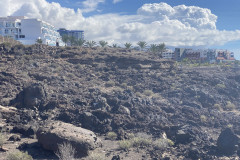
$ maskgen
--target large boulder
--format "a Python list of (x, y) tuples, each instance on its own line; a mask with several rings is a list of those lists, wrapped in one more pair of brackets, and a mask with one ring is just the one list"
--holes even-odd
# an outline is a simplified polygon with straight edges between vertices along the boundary
[(12, 100), (11, 103), (13, 105), (17, 106), (19, 108), (29, 108), (34, 109), (32, 108), (36, 107), (38, 108), (43, 106), (47, 101), (47, 95), (45, 91), (45, 89), (43, 85), (39, 83), (32, 83), (34, 84), (30, 84), (23, 88), (23, 92), (22, 90), (17, 96), (16, 99)]
[(58, 121), (52, 121), (47, 123), (44, 127), (39, 128), (36, 135), (37, 135), (38, 142), (41, 144), (44, 149), (49, 150), (56, 152), (58, 149), (58, 145), (61, 144), (65, 143), (69, 143), (75, 148), (77, 156), (80, 157), (87, 156), (89, 153), (89, 151), (94, 149), (97, 147), (101, 146), (101, 142), (92, 131), (78, 127), (75, 126), (71, 124)]
[(237, 152), (238, 147), (238, 143), (239, 139), (237, 136), (238, 135), (235, 135), (231, 129), (227, 128), (228, 129), (223, 130), (219, 136), (217, 140), (217, 149), (219, 154), (230, 155), (231, 155)]
[(0, 118), (7, 119), (11, 117), (15, 116), (15, 115), (17, 111), (17, 109), (13, 107), (5, 107), (0, 105), (0, 113), (2, 117)]

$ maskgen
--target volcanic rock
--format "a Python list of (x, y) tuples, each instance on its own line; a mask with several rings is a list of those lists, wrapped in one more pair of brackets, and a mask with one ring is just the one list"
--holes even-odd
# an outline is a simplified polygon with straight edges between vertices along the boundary
[(46, 123), (46, 125), (38, 130), (37, 133), (37, 137), (38, 141), (42, 146), (45, 149), (50, 150), (56, 152), (58, 149), (58, 145), (64, 143), (70, 143), (75, 149), (78, 157), (80, 157), (88, 155), (90, 150), (92, 150), (101, 145), (100, 141), (92, 131), (78, 127), (74, 126), (74, 125), (58, 121), (51, 121), (53, 122)]
[(235, 153), (236, 152), (238, 148), (238, 144), (239, 138), (235, 135), (231, 129), (227, 128), (228, 129), (223, 130), (219, 136), (217, 140), (217, 149), (219, 154), (231, 155)]

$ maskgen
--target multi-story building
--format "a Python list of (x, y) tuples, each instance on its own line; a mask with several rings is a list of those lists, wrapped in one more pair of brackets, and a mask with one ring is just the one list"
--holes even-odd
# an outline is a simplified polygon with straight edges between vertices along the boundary
[(25, 17), (10, 16), (8, 17), (4, 17), (0, 18), (0, 35), (13, 38), (14, 39), (19, 41), (24, 44), (31, 45), (31, 44), (35, 44), (37, 39), (41, 39), (44, 45), (45, 44), (52, 45), (52, 46), (57, 44), (55, 43), (58, 42), (60, 46), (65, 44), (62, 42), (60, 34), (57, 32), (54, 26), (46, 22), (39, 19), (33, 19)]
[(234, 54), (234, 53), (227, 50), (216, 50), (216, 58), (217, 62), (231, 61), (235, 61)]
[(84, 31), (82, 30), (68, 30), (64, 28), (61, 28), (57, 31), (59, 32), (61, 36), (66, 35), (71, 36), (69, 37), (73, 37), (77, 40), (81, 40), (80, 39), (84, 40)]
[(21, 28), (21, 20), (25, 18), (26, 17), (20, 16), (15, 16), (13, 17), (0, 17), (0, 35), (7, 37), (12, 38), (16, 40), (17, 39), (23, 38), (24, 36), (22, 35)]
[(201, 62), (207, 62), (211, 63), (220, 62), (229, 61), (233, 61), (235, 60), (234, 55), (234, 53), (227, 50), (223, 50), (207, 49), (199, 49), (195, 50), (193, 49), (179, 48), (175, 48), (175, 53), (174, 51), (175, 56), (175, 60), (180, 61), (184, 59), (195, 60)]
[(162, 57), (165, 59), (174, 59), (175, 57), (175, 56), (174, 52), (170, 49), (166, 49), (162, 54)]

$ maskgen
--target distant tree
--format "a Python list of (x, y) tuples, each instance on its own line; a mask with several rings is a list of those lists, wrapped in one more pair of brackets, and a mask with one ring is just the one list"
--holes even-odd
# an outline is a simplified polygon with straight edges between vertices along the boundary
[(86, 41), (82, 39), (78, 39), (80, 40), (76, 40), (76, 45), (82, 47)]
[(41, 44), (43, 43), (42, 39), (40, 38), (39, 37), (36, 41), (36, 43)]
[(147, 45), (148, 44), (144, 41), (140, 41), (136, 44), (141, 48), (142, 51)]
[(113, 48), (117, 48), (117, 44), (113, 44), (112, 46)]
[(67, 34), (63, 34), (65, 35), (62, 35), (62, 40), (65, 44), (66, 45), (69, 41), (69, 36)]
[(156, 44), (151, 44), (150, 46), (150, 50), (149, 48), (150, 52), (155, 53), (157, 52), (158, 48)]
[(88, 41), (87, 40), (86, 45), (91, 48), (95, 46), (96, 44), (96, 42), (94, 41)]
[(108, 43), (108, 42), (102, 40), (100, 41), (99, 42), (99, 43), (101, 47), (105, 47)]
[(131, 49), (129, 48), (133, 45), (130, 43), (126, 43), (123, 45), (127, 48), (125, 49)]
[(162, 56), (162, 53), (166, 50), (166, 46), (165, 43), (162, 43), (157, 46), (158, 48), (159, 53), (160, 51), (160, 56)]

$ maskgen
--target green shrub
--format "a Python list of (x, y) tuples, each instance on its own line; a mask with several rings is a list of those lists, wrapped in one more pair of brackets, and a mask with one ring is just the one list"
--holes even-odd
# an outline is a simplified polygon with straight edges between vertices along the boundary
[(119, 142), (119, 149), (123, 150), (128, 151), (133, 145), (131, 140), (122, 140), (120, 141)]
[(129, 139), (132, 139), (136, 136), (132, 133), (128, 133), (127, 135)]
[(141, 97), (143, 95), (139, 92), (137, 92), (135, 93), (137, 97)]
[(112, 140), (116, 140), (117, 138), (117, 134), (114, 132), (108, 132), (107, 135), (108, 138)]
[(201, 115), (200, 118), (200, 119), (202, 123), (206, 123), (207, 121), (207, 117), (205, 115)]
[(226, 88), (225, 84), (217, 84), (216, 87), (218, 88), (225, 89)]
[(214, 109), (222, 110), (222, 106), (219, 104), (214, 104)]
[(234, 104), (229, 101), (227, 101), (227, 103), (225, 107), (227, 111), (228, 110), (231, 111), (235, 109), (236, 107)]
[(153, 145), (155, 149), (164, 149), (170, 146), (173, 146), (174, 144), (175, 143), (171, 140), (169, 139), (165, 139), (161, 138), (153, 142)]
[(122, 83), (121, 86), (123, 88), (127, 88), (128, 84), (127, 86), (127, 83)]
[(7, 158), (6, 160), (33, 160), (33, 159), (27, 152), (15, 151), (13, 152), (8, 153)]
[(148, 138), (136, 137), (132, 139), (132, 143), (134, 147), (146, 146), (150, 146), (152, 143), (152, 139)]
[(150, 96), (154, 93), (150, 90), (146, 90), (142, 93), (146, 96)]

